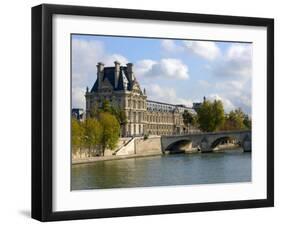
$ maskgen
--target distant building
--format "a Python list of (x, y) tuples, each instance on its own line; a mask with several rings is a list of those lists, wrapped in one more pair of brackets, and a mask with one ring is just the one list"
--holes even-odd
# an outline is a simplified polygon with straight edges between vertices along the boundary
[(185, 109), (193, 114), (197, 114), (194, 108), (187, 107), (183, 105), (177, 105), (148, 100), (147, 101), (146, 90), (142, 90), (134, 74), (133, 68), (133, 64), (129, 63), (125, 66), (121, 66), (119, 62), (115, 61), (115, 67), (104, 67), (104, 63), (97, 63), (97, 78), (91, 90), (87, 89), (85, 94), (86, 102), (86, 113), (89, 114), (91, 108), (95, 106), (100, 106), (104, 100), (108, 100), (112, 105), (118, 106), (125, 111), (127, 118), (127, 124), (122, 129), (122, 136), (138, 136), (146, 134), (157, 135), (169, 135), (186, 133), (187, 129), (183, 122), (182, 112), (183, 113)]
[(77, 120), (82, 121), (85, 117), (85, 113), (83, 109), (79, 108), (73, 108), (72, 111), (72, 117), (76, 118)]

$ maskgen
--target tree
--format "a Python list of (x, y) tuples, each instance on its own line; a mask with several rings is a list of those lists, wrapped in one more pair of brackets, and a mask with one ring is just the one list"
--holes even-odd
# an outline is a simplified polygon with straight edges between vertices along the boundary
[(78, 149), (81, 155), (81, 149), (83, 145), (84, 128), (83, 127), (79, 121), (75, 118), (73, 117), (71, 120), (71, 131), (72, 147), (72, 151), (73, 149), (74, 153), (78, 153), (77, 152)]
[(190, 111), (184, 110), (183, 117), (183, 121), (186, 127), (189, 128), (189, 125), (194, 125), (195, 121), (194, 116), (189, 112)]
[(84, 143), (85, 145), (88, 149), (88, 154), (89, 156), (93, 148), (97, 148), (97, 147), (101, 142), (101, 132), (102, 128), (100, 123), (97, 119), (91, 118), (87, 118), (84, 122)]
[(244, 125), (244, 120), (246, 124), (247, 122), (245, 120), (245, 115), (240, 108), (233, 110), (229, 112), (226, 116), (225, 122), (221, 129), (224, 130), (238, 130), (245, 129), (246, 127), (245, 123)]
[(213, 116), (214, 124), (215, 129), (213, 130), (217, 130), (220, 126), (224, 124), (225, 119), (225, 115), (222, 101), (218, 100), (214, 100), (212, 108), (212, 112)]
[[(112, 105), (108, 100), (104, 100), (100, 109), (99, 108), (99, 113), (103, 112), (107, 112), (113, 115), (117, 120), (120, 126), (120, 129), (127, 124), (127, 119), (125, 111), (115, 104)], [(120, 130), (120, 136), (122, 132)]]
[(115, 116), (118, 121), (120, 125), (121, 126), (126, 125), (127, 123), (127, 118), (124, 110), (120, 109), (120, 107), (112, 106), (111, 109), (111, 113)]
[(101, 112), (99, 115), (99, 120), (101, 127), (101, 138), (100, 142), (102, 151), (102, 155), (104, 156), (105, 149), (109, 148), (109, 149), (113, 150), (116, 146), (119, 139), (119, 136), (120, 126), (116, 117), (108, 112)]
[(213, 102), (207, 100), (202, 103), (202, 104), (198, 110), (197, 116), (197, 120), (199, 125), (199, 127), (201, 130), (209, 132), (217, 130), (224, 122), (224, 110), (222, 102), (220, 100), (216, 100)]
[(95, 102), (93, 106), (92, 106), (90, 110), (89, 115), (91, 118), (97, 118), (100, 112), (100, 110), (97, 102)]
[(112, 110), (112, 109), (109, 101), (105, 99), (105, 101), (104, 99), (102, 103), (101, 110), (104, 112), (110, 112), (111, 114)]
[(248, 129), (251, 129), (251, 126), (252, 122), (250, 118), (246, 113), (244, 116), (244, 118), (243, 122), (244, 126)]

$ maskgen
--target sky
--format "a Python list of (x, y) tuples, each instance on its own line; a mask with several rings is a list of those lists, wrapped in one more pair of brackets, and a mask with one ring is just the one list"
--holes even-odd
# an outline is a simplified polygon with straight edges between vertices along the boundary
[(149, 100), (192, 106), (192, 102), (202, 102), (204, 96), (210, 100), (222, 100), (226, 113), (240, 107), (246, 114), (251, 114), (252, 54), (252, 43), (241, 43), (214, 41), (190, 40), (186, 40), (127, 37), (102, 36), (88, 35), (72, 35), (72, 106), (85, 109), (85, 98), (84, 96), (87, 85), (90, 90), (96, 79), (96, 66), (98, 62), (103, 62), (106, 66), (114, 66), (114, 61), (118, 61), (124, 66), (129, 62), (134, 64), (134, 74), (142, 89), (145, 88)]

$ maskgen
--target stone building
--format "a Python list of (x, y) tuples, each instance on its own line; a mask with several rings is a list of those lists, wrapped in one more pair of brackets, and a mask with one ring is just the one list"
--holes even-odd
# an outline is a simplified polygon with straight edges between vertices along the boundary
[(73, 117), (78, 120), (81, 121), (83, 121), (85, 118), (85, 114), (83, 109), (81, 108), (72, 108), (72, 117)]
[(115, 61), (115, 67), (104, 67), (104, 63), (97, 63), (97, 78), (91, 90), (87, 88), (85, 96), (86, 98), (86, 113), (88, 114), (91, 108), (95, 106), (95, 105), (100, 106), (104, 100), (108, 100), (113, 106), (117, 106), (124, 110), (127, 117), (127, 124), (122, 129), (122, 136), (141, 136), (145, 134), (156, 135), (166, 135), (181, 134), (187, 132), (187, 129), (183, 122), (182, 115), (185, 109), (189, 111), (193, 114), (196, 114), (193, 108), (189, 108), (183, 105), (176, 105), (149, 100), (147, 98), (146, 91), (141, 89), (133, 70), (133, 64), (129, 63), (125, 66), (121, 66), (119, 62)]

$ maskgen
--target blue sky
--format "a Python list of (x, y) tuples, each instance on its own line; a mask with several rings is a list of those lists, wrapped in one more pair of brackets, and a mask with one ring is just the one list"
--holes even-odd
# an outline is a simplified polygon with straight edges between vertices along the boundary
[(96, 64), (101, 61), (107, 66), (113, 66), (116, 59), (123, 65), (129, 62), (134, 63), (134, 68), (135, 76), (139, 82), (142, 89), (146, 88), (148, 99), (167, 102), (175, 104), (184, 104), (191, 107), (192, 102), (202, 101), (204, 95), (210, 100), (219, 99), (224, 103), (226, 112), (239, 107), (248, 114), (251, 114), (251, 92), (252, 70), (252, 43), (218, 42), (206, 41), (141, 38), (86, 35), (72, 35), (72, 93), (73, 107), (80, 107), (85, 108), (84, 93), (87, 85), (90, 89), (96, 79)]

